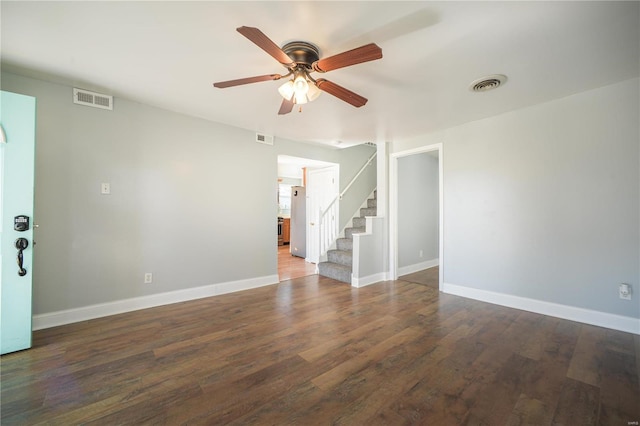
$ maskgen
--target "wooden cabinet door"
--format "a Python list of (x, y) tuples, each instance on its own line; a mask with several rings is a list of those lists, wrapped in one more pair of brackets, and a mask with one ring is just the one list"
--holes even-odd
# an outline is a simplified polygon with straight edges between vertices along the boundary
[(285, 218), (283, 222), (282, 229), (283, 244), (289, 244), (290, 240), (290, 220), (289, 218)]

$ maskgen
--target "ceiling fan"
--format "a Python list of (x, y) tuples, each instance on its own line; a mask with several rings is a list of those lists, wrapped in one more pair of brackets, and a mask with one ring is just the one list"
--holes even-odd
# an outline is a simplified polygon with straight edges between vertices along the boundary
[(270, 74), (214, 83), (214, 87), (224, 88), (265, 81), (277, 80), (291, 76), (293, 77), (279, 88), (279, 92), (284, 98), (278, 114), (282, 115), (290, 113), (296, 104), (302, 104), (312, 101), (317, 98), (322, 90), (356, 107), (361, 107), (367, 103), (367, 99), (337, 84), (323, 78), (313, 79), (310, 74), (314, 72), (322, 73), (382, 58), (382, 51), (380, 47), (372, 43), (341, 53), (320, 60), (318, 47), (310, 43), (302, 41), (295, 41), (285, 44), (282, 48), (278, 46), (257, 28), (242, 26), (236, 30), (273, 57), (289, 71), (285, 74)]

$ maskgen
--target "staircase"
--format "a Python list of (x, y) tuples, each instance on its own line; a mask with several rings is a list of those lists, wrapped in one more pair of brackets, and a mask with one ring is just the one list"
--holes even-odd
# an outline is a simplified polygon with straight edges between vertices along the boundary
[(345, 229), (345, 238), (338, 238), (336, 241), (337, 249), (327, 251), (328, 262), (319, 262), (318, 267), (319, 275), (347, 283), (351, 284), (351, 280), (353, 260), (352, 252), (353, 248), (353, 234), (366, 232), (366, 224), (365, 216), (377, 216), (377, 191), (374, 191), (374, 197), (367, 200), (367, 208), (360, 208), (360, 217), (354, 217), (352, 221), (353, 226)]

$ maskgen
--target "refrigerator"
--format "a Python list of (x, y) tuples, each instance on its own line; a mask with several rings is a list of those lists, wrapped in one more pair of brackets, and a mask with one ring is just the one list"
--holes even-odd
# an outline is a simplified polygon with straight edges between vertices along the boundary
[(290, 251), (292, 255), (304, 258), (306, 258), (306, 188), (301, 186), (292, 186), (291, 191), (290, 231)]

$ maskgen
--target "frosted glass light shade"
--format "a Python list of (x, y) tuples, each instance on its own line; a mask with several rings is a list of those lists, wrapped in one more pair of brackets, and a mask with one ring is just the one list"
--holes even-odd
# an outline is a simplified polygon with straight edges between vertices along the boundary
[(295, 93), (296, 91), (296, 96), (305, 96), (309, 89), (309, 85), (307, 81), (306, 77), (303, 73), (299, 73), (295, 78), (293, 82), (294, 88)]
[(323, 92), (314, 84), (309, 84), (309, 89), (307, 93), (307, 97), (309, 102), (313, 101), (319, 97), (319, 95)]
[(294, 96), (294, 103), (297, 104), (304, 104), (308, 102), (307, 97), (305, 94), (296, 93)]
[(290, 80), (281, 85), (278, 90), (282, 97), (286, 99), (287, 100), (291, 100), (294, 94), (294, 86), (293, 81)]

